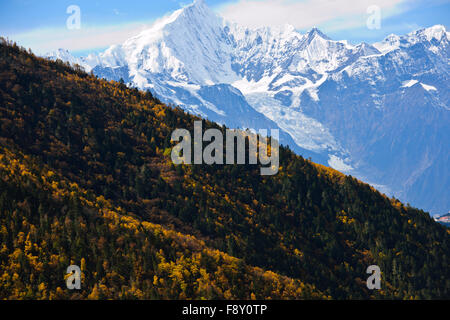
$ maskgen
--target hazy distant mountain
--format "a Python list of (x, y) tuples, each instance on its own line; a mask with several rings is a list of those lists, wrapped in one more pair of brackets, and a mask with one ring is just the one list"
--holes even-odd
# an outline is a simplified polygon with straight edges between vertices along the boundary
[(437, 216), (433, 219), (436, 219), (434, 220), (448, 227), (450, 227), (450, 213), (448, 213), (446, 214), (441, 216)]
[(278, 128), (282, 129), (281, 140), (297, 152), (342, 171), (359, 177), (377, 186), (380, 190), (432, 212), (444, 212), (450, 208), (449, 153), (450, 130), (449, 103), (449, 35), (444, 26), (436, 26), (414, 32), (404, 36), (390, 35), (381, 43), (352, 45), (346, 41), (333, 41), (316, 29), (302, 35), (289, 25), (276, 28), (248, 29), (223, 20), (208, 8), (202, 0), (196, 2), (158, 21), (151, 27), (120, 45), (113, 46), (97, 56), (93, 55), (79, 59), (62, 50), (48, 56), (76, 63), (102, 77), (124, 81), (142, 89), (150, 90), (164, 101), (179, 105), (187, 110), (231, 127)]

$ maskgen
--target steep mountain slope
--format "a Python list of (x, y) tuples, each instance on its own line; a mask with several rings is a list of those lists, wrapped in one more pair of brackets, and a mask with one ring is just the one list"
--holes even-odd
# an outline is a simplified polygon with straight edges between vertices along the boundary
[(282, 129), (281, 142), (289, 146), (297, 153), (369, 181), (384, 191), (432, 212), (445, 212), (450, 208), (449, 197), (445, 194), (449, 188), (448, 159), (450, 152), (447, 142), (449, 137), (449, 34), (443, 26), (435, 26), (403, 36), (390, 35), (381, 43), (352, 45), (345, 41), (333, 41), (316, 29), (302, 35), (289, 26), (274, 28), (249, 29), (225, 21), (209, 9), (202, 0), (192, 4), (160, 20), (154, 26), (120, 45), (113, 46), (98, 56), (92, 55), (80, 59), (71, 57), (64, 51), (54, 53), (51, 57), (78, 63), (98, 76), (117, 81), (121, 79), (143, 90), (150, 90), (164, 101), (182, 106), (185, 110), (231, 127), (259, 129), (277, 127)]
[[(16, 47), (2, 43), (0, 47), (0, 155), (1, 188), (0, 201), (2, 247), (0, 253), (0, 297), (111, 298), (326, 298), (449, 298), (449, 262), (450, 232), (422, 211), (402, 205), (398, 200), (390, 199), (358, 180), (304, 159), (284, 147), (280, 148), (280, 172), (274, 176), (261, 176), (258, 165), (174, 166), (169, 159), (171, 134), (175, 128), (193, 129), (194, 116), (163, 105), (149, 93), (131, 89), (120, 83), (101, 80), (61, 63), (37, 58)], [(85, 276), (84, 290), (75, 296), (61, 288), (65, 268), (72, 263), (81, 263)], [(382, 291), (369, 291), (365, 285), (366, 269), (371, 264), (379, 265), (383, 273)], [(204, 127), (224, 128), (204, 120)]]
[[(254, 297), (278, 299), (324, 299), (328, 298), (311, 285), (258, 268), (246, 265), (243, 261), (219, 251), (207, 247), (204, 242), (191, 236), (181, 234), (156, 224), (145, 222), (128, 215), (120, 208), (116, 208), (107, 200), (89, 193), (45, 168), (34, 163), (26, 156), (1, 148), (0, 155), (2, 230), (2, 277), (0, 284), (2, 298), (25, 299), (179, 299), (193, 298), (224, 299), (250, 299)], [(81, 264), (83, 288), (74, 294), (62, 288), (67, 266), (75, 263)], [(14, 252), (9, 252), (9, 248), (14, 248)]]

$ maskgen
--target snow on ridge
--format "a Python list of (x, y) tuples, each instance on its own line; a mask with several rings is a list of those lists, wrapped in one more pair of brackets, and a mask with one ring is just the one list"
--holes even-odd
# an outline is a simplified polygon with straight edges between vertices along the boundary
[(444, 25), (435, 25), (430, 27), (422, 29), (409, 33), (408, 36), (413, 37), (417, 37), (417, 36), (426, 38), (427, 41), (431, 41), (433, 39), (437, 39), (435, 40), (441, 41), (443, 36), (448, 34)]
[(329, 165), (336, 170), (340, 171), (344, 173), (348, 173), (352, 171), (354, 168), (350, 165), (346, 164), (345, 161), (338, 157), (334, 155), (330, 155), (328, 162)]
[(423, 83), (421, 83), (421, 86), (427, 91), (437, 91), (436, 87), (429, 85), (427, 85)]
[[(401, 36), (393, 34), (388, 35), (385, 39), (379, 42), (374, 43), (373, 46), (377, 49), (384, 54), (391, 52), (402, 47), (408, 47), (417, 43), (425, 41), (427, 42), (431, 42), (435, 40), (439, 42), (444, 41), (444, 35), (446, 40), (450, 39), (450, 34), (443, 25), (435, 25), (430, 27), (417, 30)], [(433, 50), (433, 46), (431, 46), (429, 50)]]
[(417, 81), (419, 80), (410, 79), (412, 80), (407, 80), (402, 83), (402, 87), (411, 87), (419, 82)]
[(418, 81), (419, 80), (410, 79), (412, 80), (407, 80), (402, 82), (402, 88), (408, 88), (413, 86), (417, 84), (419, 84), (427, 91), (437, 91), (437, 88), (431, 85), (428, 85)]

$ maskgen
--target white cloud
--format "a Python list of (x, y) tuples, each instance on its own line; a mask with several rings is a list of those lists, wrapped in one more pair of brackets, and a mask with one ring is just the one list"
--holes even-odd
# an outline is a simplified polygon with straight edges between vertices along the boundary
[(47, 28), (35, 29), (22, 33), (5, 35), (9, 38), (17, 42), (18, 44), (27, 48), (30, 47), (36, 54), (43, 54), (61, 48), (71, 51), (78, 51), (98, 49), (107, 47), (114, 44), (119, 44), (150, 26), (148, 24), (136, 23), (131, 24), (110, 26), (83, 26), (78, 30), (70, 30), (66, 28)]
[(306, 29), (315, 26), (326, 26), (328, 31), (334, 31), (347, 29), (366, 25), (367, 18), (369, 17), (367, 10), (370, 6), (375, 5), (380, 7), (382, 18), (394, 15), (400, 12), (399, 4), (409, 0), (305, 0), (301, 1), (291, 0), (239, 0), (236, 2), (223, 5), (218, 8), (218, 13), (227, 19), (249, 27), (274, 26), (279, 26), (287, 23), (292, 25), (298, 29)]

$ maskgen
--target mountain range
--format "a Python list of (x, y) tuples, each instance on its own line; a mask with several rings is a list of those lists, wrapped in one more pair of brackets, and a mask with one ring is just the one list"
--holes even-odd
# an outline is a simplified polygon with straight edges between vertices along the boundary
[(100, 77), (117, 81), (122, 80), (130, 86), (150, 91), (164, 102), (181, 106), (184, 110), (232, 128), (281, 129), (280, 141), (297, 153), (368, 182), (381, 191), (433, 213), (447, 212), (450, 207), (449, 148), (450, 135), (449, 78), (449, 34), (444, 26), (438, 25), (401, 36), (392, 34), (382, 41), (374, 44), (363, 43), (354, 45), (346, 41), (334, 41), (315, 28), (304, 34), (289, 25), (250, 29), (225, 20), (212, 11), (202, 0), (199, 0), (155, 22), (152, 27), (118, 45), (114, 45), (101, 53), (78, 58), (63, 49), (47, 54), (47, 57), (71, 62)]

